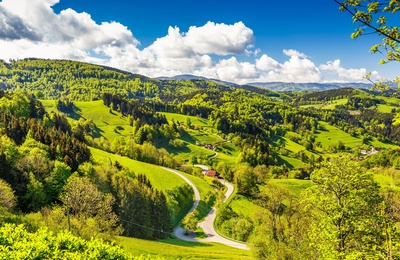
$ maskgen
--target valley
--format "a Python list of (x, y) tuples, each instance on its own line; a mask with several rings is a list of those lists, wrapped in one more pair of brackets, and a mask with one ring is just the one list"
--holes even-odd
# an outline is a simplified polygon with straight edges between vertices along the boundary
[[(96, 231), (97, 237), (114, 242), (134, 257), (148, 257), (198, 259), (232, 259), (252, 259), (264, 254), (284, 253), (294, 258), (310, 256), (320, 249), (306, 249), (320, 234), (317, 220), (324, 216), (318, 209), (330, 203), (320, 206), (318, 200), (325, 197), (318, 190), (325, 181), (333, 181), (323, 189), (329, 189), (338, 184), (348, 187), (348, 194), (366, 191), (377, 196), (371, 201), (362, 193), (348, 201), (379, 208), (384, 198), (396, 205), (400, 182), (400, 126), (397, 122), (400, 111), (400, 99), (396, 90), (377, 92), (361, 89), (341, 88), (322, 91), (276, 92), (251, 86), (228, 86), (204, 79), (154, 79), (79, 62), (28, 59), (4, 64), (1, 71), (2, 89), (0, 101), (1, 117), (1, 178), (6, 182), (0, 185), (12, 190), (13, 205), (0, 215), (0, 223), (23, 224), (31, 233), (46, 227), (57, 235), (68, 227), (72, 234), (89, 240)], [(178, 240), (173, 234), (190, 213), (194, 213), (195, 228), (187, 228), (194, 242)], [(95, 196), (103, 203), (101, 207), (76, 208), (69, 200), (76, 199), (78, 205), (93, 205)], [(218, 177), (208, 177), (196, 164), (217, 172)], [(223, 183), (233, 183), (234, 191), (225, 202), (226, 188)], [(76, 189), (83, 185), (93, 193), (81, 197)], [(350, 176), (322, 178), (342, 170)], [(217, 213), (210, 222), (203, 223), (210, 211)], [(384, 215), (390, 223), (397, 223), (396, 218)], [(376, 213), (371, 214), (368, 221), (375, 221)], [(333, 209), (339, 212), (343, 207)]]

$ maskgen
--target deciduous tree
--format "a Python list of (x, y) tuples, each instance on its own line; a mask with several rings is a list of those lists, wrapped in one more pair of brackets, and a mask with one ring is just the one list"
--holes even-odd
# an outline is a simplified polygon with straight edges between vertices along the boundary
[(365, 258), (372, 257), (375, 253), (373, 249), (381, 241), (376, 241), (376, 236), (379, 232), (379, 228), (377, 227), (376, 210), (381, 202), (379, 194), (379, 186), (373, 179), (372, 175), (363, 168), (354, 160), (348, 156), (339, 156), (333, 158), (329, 161), (324, 162), (319, 169), (312, 172), (311, 179), (314, 185), (309, 188), (308, 192), (305, 196), (314, 209), (312, 215), (314, 222), (312, 226), (313, 232), (310, 233), (313, 247), (322, 259), (330, 258), (341, 259), (348, 257)]
[(188, 234), (188, 231), (191, 230), (195, 230), (197, 227), (198, 222), (198, 218), (197, 217), (198, 213), (197, 211), (193, 211), (195, 212), (188, 213), (184, 218), (182, 221), (182, 225), (185, 230), (186, 230), (186, 234)]
[(108, 239), (123, 232), (119, 222), (118, 216), (111, 210), (115, 200), (111, 194), (104, 194), (86, 177), (82, 177), (72, 176), (68, 181), (63, 190), (64, 192), (61, 197), (61, 200), (65, 206), (65, 210), (68, 211), (71, 216), (72, 231), (85, 238), (100, 237)]
[(15, 205), (16, 201), (14, 194), (14, 192), (11, 187), (8, 183), (1, 179), (0, 180), (0, 208), (4, 208), (8, 210), (12, 210)]

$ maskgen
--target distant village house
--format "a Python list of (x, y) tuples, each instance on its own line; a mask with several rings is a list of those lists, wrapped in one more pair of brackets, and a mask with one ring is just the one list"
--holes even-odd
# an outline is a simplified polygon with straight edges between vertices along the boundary
[(379, 150), (374, 148), (373, 146), (371, 150), (361, 150), (361, 155), (370, 155), (375, 154), (379, 152)]
[(219, 174), (218, 175), (217, 171), (213, 170), (208, 170), (207, 172), (206, 170), (205, 176), (209, 177), (218, 178)]

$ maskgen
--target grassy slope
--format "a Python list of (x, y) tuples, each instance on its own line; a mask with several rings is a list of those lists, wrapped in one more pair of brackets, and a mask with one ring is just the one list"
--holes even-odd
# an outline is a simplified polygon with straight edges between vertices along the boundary
[(217, 159), (226, 163), (230, 166), (234, 167), (236, 163), (236, 159), (240, 152), (238, 148), (233, 145), (232, 143), (228, 143), (222, 138), (216, 134), (216, 131), (211, 124), (207, 119), (191, 116), (184, 115), (173, 113), (164, 113), (164, 112), (160, 113), (166, 116), (167, 120), (172, 120), (182, 122), (185, 124), (188, 117), (189, 118), (193, 126), (201, 126), (202, 130), (188, 129), (186, 128), (187, 135), (183, 136), (182, 140), (186, 142), (187, 148), (181, 151), (172, 149), (167, 147), (167, 151), (173, 154), (178, 155), (185, 160), (189, 160), (192, 156), (201, 157), (209, 157), (215, 155), (215, 152), (204, 148), (195, 144), (197, 140), (200, 144), (205, 143), (210, 144), (214, 143), (218, 144), (222, 146), (222, 152), (218, 152)]
[(150, 181), (154, 188), (164, 191), (173, 189), (176, 187), (185, 184), (184, 180), (178, 176), (157, 166), (142, 162), (137, 161), (124, 157), (119, 156), (94, 148), (90, 148), (94, 159), (100, 162), (113, 162), (118, 161), (122, 165), (130, 169), (136, 173), (141, 173), (145, 174)]
[(206, 180), (195, 176), (183, 173), (189, 180), (193, 182), (198, 189), (200, 194), (201, 199), (197, 208), (197, 209), (199, 213), (199, 219), (202, 219), (210, 212), (211, 208), (205, 203), (206, 195), (209, 193), (213, 194), (214, 192), (216, 196), (216, 194), (214, 190), (208, 183)]
[(274, 180), (269, 180), (270, 183), (276, 185), (280, 186), (287, 189), (288, 190), (292, 191), (296, 196), (300, 196), (301, 192), (312, 185), (312, 182), (308, 180), (290, 179), (272, 179)]
[[(74, 102), (76, 109), (75, 114), (71, 115), (70, 121), (71, 119), (78, 120), (81, 118), (86, 119), (92, 119), (97, 127), (100, 134), (111, 142), (117, 137), (121, 135), (126, 136), (132, 132), (132, 128), (129, 124), (127, 118), (121, 116), (118, 112), (114, 111), (110, 112), (110, 109), (104, 105), (102, 100), (96, 100), (98, 101), (84, 102)], [(43, 104), (48, 112), (52, 111), (56, 111), (55, 104), (54, 100), (40, 100)], [(113, 131), (117, 127), (119, 128), (118, 132)]]
[[(128, 124), (128, 120), (115, 111), (110, 112), (110, 109), (103, 105), (103, 100), (96, 100), (98, 101), (84, 102), (74, 102), (76, 109), (75, 114), (71, 116), (70, 121), (77, 120), (80, 118), (87, 119), (92, 119), (98, 129), (99, 134), (111, 142), (118, 136), (127, 136), (132, 132), (132, 127)], [(164, 148), (170, 153), (178, 156), (185, 160), (189, 160), (192, 156), (201, 157), (209, 157), (215, 155), (215, 152), (197, 145), (196, 144), (196, 140), (200, 143), (204, 142), (209, 144), (214, 143), (220, 143), (226, 141), (212, 132), (215, 130), (207, 119), (197, 117), (171, 113), (161, 113), (167, 117), (167, 120), (173, 120), (186, 123), (186, 118), (190, 118), (192, 125), (196, 126), (200, 126), (202, 130), (196, 130), (188, 129), (186, 130), (188, 134), (182, 137), (181, 139), (186, 142), (186, 148), (179, 150), (172, 149), (166, 145), (162, 146)], [(232, 166), (235, 164), (236, 158), (239, 152), (237, 148), (230, 143), (229, 148), (233, 153), (220, 153), (220, 160), (224, 161), (228, 164)], [(54, 100), (40, 100), (43, 104), (48, 112), (56, 111)], [(118, 126), (118, 132), (114, 131)]]
[(356, 138), (332, 125), (322, 121), (319, 121), (319, 124), (323, 126), (326, 130), (320, 131), (316, 134), (316, 141), (321, 143), (322, 147), (326, 149), (331, 145), (333, 144), (337, 144), (339, 140), (343, 142), (346, 147), (354, 148), (358, 146), (361, 146), (362, 143), (360, 138)]
[(286, 163), (290, 169), (294, 169), (303, 167), (306, 164), (300, 160), (299, 159), (286, 156), (282, 155), (279, 155), (279, 156), (282, 160), (286, 162)]
[[(284, 148), (294, 153), (298, 153), (300, 151), (304, 151), (309, 157), (312, 153), (316, 159), (319, 155), (315, 153), (308, 151), (307, 151), (305, 147), (285, 137), (275, 136), (273, 140), (273, 141), (272, 145), (276, 145), (277, 141), (279, 140), (284, 144)], [(291, 168), (298, 168), (303, 167), (305, 163), (298, 159), (282, 155), (278, 155), (282, 160), (286, 162), (290, 169)], [(290, 131), (287, 133), (291, 133), (295, 134), (297, 133), (291, 132)]]
[[(132, 132), (132, 128), (129, 124), (127, 118), (123, 117), (115, 111), (110, 112), (110, 109), (104, 105), (102, 99), (97, 101), (87, 102), (76, 102), (74, 103), (78, 110), (76, 114), (85, 119), (93, 119), (93, 121), (99, 129), (101, 134), (102, 135), (111, 142), (117, 137), (121, 135), (126, 136)], [(118, 133), (113, 130), (117, 127), (119, 127)]]
[(249, 200), (249, 198), (242, 195), (235, 195), (237, 196), (233, 197), (229, 204), (233, 211), (239, 215), (242, 215), (251, 219), (254, 220), (255, 216), (256, 213), (261, 211), (262, 209), (261, 207), (255, 204)]
[(180, 114), (164, 112), (160, 113), (164, 115), (165, 115), (168, 121), (172, 120), (182, 122), (185, 124), (188, 117), (190, 120), (192, 125), (197, 126), (197, 125), (203, 127), (211, 127), (207, 119), (202, 118), (193, 116), (189, 116)]
[(216, 243), (199, 243), (187, 242), (176, 239), (169, 239), (157, 241), (150, 241), (132, 238), (120, 237), (118, 243), (123, 246), (125, 250), (133, 255), (146, 255), (162, 257), (166, 259), (219, 259), (254, 259), (250, 251), (237, 249)]
[[(362, 146), (362, 142), (360, 138), (354, 137), (336, 127), (329, 124), (325, 122), (319, 121), (320, 124), (325, 127), (326, 131), (320, 131), (315, 135), (317, 136), (316, 141), (321, 143), (322, 147), (326, 149), (333, 144), (337, 144), (339, 140), (343, 142), (346, 147), (354, 148)], [(398, 146), (388, 143), (383, 143), (379, 141), (374, 137), (370, 145), (380, 148), (387, 148), (385, 149), (396, 147)]]
[[(228, 143), (214, 132), (216, 131), (207, 119), (192, 116), (188, 116), (174, 113), (161, 113), (167, 117), (167, 120), (173, 120), (185, 123), (187, 118), (189, 118), (193, 126), (201, 126), (202, 130), (186, 129), (187, 134), (181, 138), (186, 144), (186, 148), (179, 150), (173, 149), (165, 145), (161, 146), (170, 153), (178, 156), (187, 162), (192, 156), (201, 157), (210, 157), (215, 155), (215, 152), (197, 145), (196, 142), (209, 144), (214, 143), (219, 143), (222, 147), (222, 151), (218, 152), (216, 159), (225, 162), (231, 167), (235, 167), (237, 157), (241, 151), (231, 143)], [(122, 116), (116, 111), (110, 112), (110, 109), (104, 105), (102, 100), (87, 102), (75, 102), (76, 112), (70, 120), (82, 118), (85, 119), (92, 119), (98, 129), (99, 134), (106, 138), (111, 142), (118, 136), (127, 136), (131, 133), (132, 128), (128, 123), (127, 118)], [(297, 159), (286, 157), (284, 156), (280, 158), (285, 161), (294, 168), (302, 167), (303, 163)], [(285, 138), (287, 149), (296, 152), (305, 148)], [(52, 111), (56, 111), (54, 100), (41, 100), (48, 112)], [(118, 126), (118, 132), (114, 131)]]
[(318, 109), (322, 109), (333, 110), (338, 105), (345, 105), (348, 101), (347, 97), (342, 99), (333, 100), (329, 102), (317, 103), (319, 104), (303, 105), (299, 107), (306, 108), (313, 107)]
[(382, 113), (391, 113), (392, 111), (392, 109), (397, 109), (398, 107), (390, 105), (382, 104), (380, 104), (377, 106), (377, 110)]

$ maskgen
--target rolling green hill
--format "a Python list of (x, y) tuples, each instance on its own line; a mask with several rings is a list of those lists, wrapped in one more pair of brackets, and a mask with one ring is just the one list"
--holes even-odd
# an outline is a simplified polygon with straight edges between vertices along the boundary
[[(324, 163), (326, 158), (343, 153), (355, 157), (367, 168), (376, 169), (375, 179), (384, 187), (396, 188), (399, 165), (396, 149), (400, 143), (400, 125), (397, 125), (400, 100), (394, 92), (377, 93), (372, 91), (347, 88), (315, 92), (296, 92), (276, 93), (255, 87), (222, 85), (205, 79), (177, 80), (152, 79), (104, 67), (79, 62), (42, 60), (22, 60), (2, 64), (0, 78), (0, 99), (1, 177), (12, 183), (12, 189), (18, 192), (17, 210), (27, 214), (21, 219), (33, 227), (53, 222), (58, 218), (65, 220), (65, 210), (54, 207), (67, 205), (61, 196), (63, 189), (72, 178), (93, 182), (94, 188), (114, 196), (119, 204), (111, 209), (128, 219), (130, 211), (147, 217), (146, 210), (139, 213), (137, 205), (144, 205), (155, 212), (152, 207), (161, 201), (165, 207), (163, 213), (175, 224), (185, 216), (192, 201), (191, 191), (182, 179), (159, 166), (164, 166), (182, 171), (200, 190), (199, 218), (203, 218), (212, 206), (217, 196), (216, 184), (208, 179), (198, 178), (201, 174), (189, 165), (196, 163), (205, 164), (221, 173), (223, 177), (236, 184), (236, 196), (220, 208), (222, 219), (217, 225), (221, 232), (237, 240), (247, 241), (265, 229), (271, 215), (291, 218), (287, 213), (290, 199), (300, 200), (302, 191), (311, 186), (310, 175)], [(183, 258), (210, 259), (245, 259), (252, 257), (250, 253), (214, 244), (192, 244), (173, 239), (150, 241), (120, 237), (119, 242), (134, 255), (158, 255), (167, 259)], [(370, 151), (373, 147), (378, 148), (378, 154), (361, 156), (360, 150)], [(143, 232), (141, 237), (160, 238), (155, 232)], [(133, 201), (138, 202), (124, 212), (119, 210)], [(129, 231), (136, 235), (135, 229), (128, 225)], [(164, 198), (154, 190), (165, 192)], [(144, 204), (145, 198), (153, 204)]]

